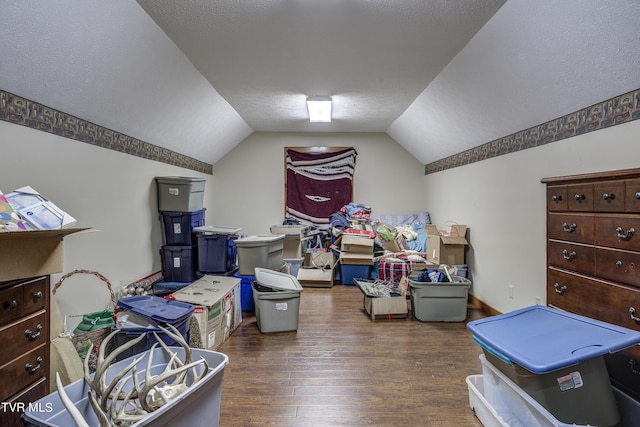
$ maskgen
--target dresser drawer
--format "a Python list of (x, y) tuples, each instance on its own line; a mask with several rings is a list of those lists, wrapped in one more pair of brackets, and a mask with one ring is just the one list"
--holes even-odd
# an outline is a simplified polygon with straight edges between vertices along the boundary
[(18, 392), (40, 378), (47, 377), (49, 370), (49, 365), (47, 345), (43, 345), (25, 354), (0, 368), (0, 401), (6, 401), (9, 397)]
[(48, 327), (46, 320), (46, 312), (41, 311), (8, 325), (0, 329), (0, 336), (2, 337), (3, 347), (0, 353), (0, 367), (17, 357), (37, 347), (46, 343)]
[(557, 269), (550, 267), (547, 274), (547, 303), (559, 308), (610, 323), (623, 326), (631, 329), (640, 330), (640, 324), (631, 317), (630, 309), (634, 308), (635, 316), (640, 317), (640, 290), (634, 288)]
[(581, 243), (594, 244), (594, 217), (592, 214), (568, 213), (560, 213), (554, 212), (548, 214), (548, 235), (550, 239), (555, 239)]
[(595, 267), (598, 274), (602, 278), (640, 287), (640, 252), (622, 250), (599, 247), (596, 247), (595, 256)]
[(560, 186), (548, 186), (546, 191), (547, 195), (547, 207), (549, 211), (564, 211), (568, 210), (567, 188), (564, 184)]
[(610, 215), (597, 215), (595, 219), (595, 245), (630, 250), (640, 250), (640, 215), (618, 215), (612, 214)]
[(23, 313), (23, 287), (19, 285), (1, 290), (0, 293), (0, 303), (2, 311), (0, 313), (0, 325), (13, 321), (21, 317)]
[(593, 184), (573, 184), (567, 186), (568, 209), (571, 211), (593, 211), (594, 207)]
[(624, 212), (625, 204), (625, 181), (606, 181), (594, 184), (594, 210), (597, 212)]
[(636, 213), (640, 213), (640, 179), (630, 179), (626, 181), (625, 188), (625, 212)]
[(29, 314), (45, 308), (46, 299), (49, 289), (48, 279), (45, 277), (41, 277), (25, 283), (24, 282), (23, 287), (24, 309), (23, 314)]
[(549, 240), (548, 245), (548, 263), (551, 265), (574, 271), (590, 274), (594, 274), (595, 258), (595, 250), (594, 246), (565, 242), (563, 241)]

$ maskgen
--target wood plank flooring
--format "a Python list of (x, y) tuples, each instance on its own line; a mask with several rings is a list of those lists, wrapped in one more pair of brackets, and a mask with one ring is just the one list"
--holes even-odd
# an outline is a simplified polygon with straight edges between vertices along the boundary
[[(253, 313), (244, 313), (243, 323), (218, 350), (229, 356), (230, 361), (224, 372), (220, 417), (220, 426), (425, 426), (482, 426), (469, 407), (466, 376), (482, 373), (478, 355), (482, 352), (465, 327), (465, 323), (419, 322), (414, 318), (372, 321), (362, 310), (362, 294), (356, 286), (337, 285), (332, 288), (305, 288), (300, 297), (298, 332), (260, 334)], [(469, 306), (467, 321), (484, 317), (480, 309)]]

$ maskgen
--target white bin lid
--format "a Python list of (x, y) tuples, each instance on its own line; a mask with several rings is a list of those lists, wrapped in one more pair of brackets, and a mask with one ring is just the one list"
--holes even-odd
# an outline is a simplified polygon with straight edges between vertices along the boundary
[(242, 229), (240, 228), (229, 227), (217, 226), (208, 225), (206, 226), (202, 226), (194, 227), (194, 231), (209, 234), (234, 235), (240, 233)]
[(245, 246), (247, 247), (262, 246), (266, 244), (275, 242), (280, 240), (284, 240), (285, 235), (281, 234), (271, 234), (267, 235), (254, 235), (240, 238), (235, 241), (236, 246)]
[(302, 291), (303, 287), (299, 283), (296, 277), (291, 275), (263, 268), (257, 267), (255, 269), (255, 276), (258, 283), (262, 285), (273, 289), (285, 291)]

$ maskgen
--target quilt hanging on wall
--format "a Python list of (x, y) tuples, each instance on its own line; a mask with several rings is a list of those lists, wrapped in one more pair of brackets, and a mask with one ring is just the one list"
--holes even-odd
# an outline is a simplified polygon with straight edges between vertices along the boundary
[(330, 228), (329, 216), (353, 200), (353, 177), (355, 168), (357, 152), (354, 148), (347, 148), (336, 151), (325, 150), (305, 151), (301, 149), (287, 148), (286, 152), (285, 214), (286, 218), (295, 218), (303, 224), (315, 226), (322, 230), (326, 230)]

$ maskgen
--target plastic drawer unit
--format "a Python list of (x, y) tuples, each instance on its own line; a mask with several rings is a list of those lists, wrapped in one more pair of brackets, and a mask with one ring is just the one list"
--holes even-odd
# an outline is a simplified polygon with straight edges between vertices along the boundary
[(561, 422), (608, 427), (618, 425), (619, 415), (603, 356), (640, 343), (640, 332), (544, 306), (537, 305), (470, 322), (466, 325), (472, 333), (475, 341), (480, 344), (488, 361), (501, 371)]

